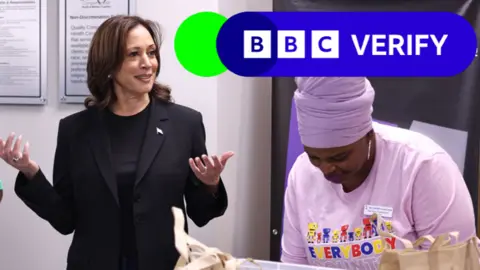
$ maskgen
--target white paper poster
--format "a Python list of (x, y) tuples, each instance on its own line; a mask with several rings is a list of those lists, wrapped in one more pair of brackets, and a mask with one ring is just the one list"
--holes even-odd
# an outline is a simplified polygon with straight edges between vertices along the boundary
[(42, 1), (38, 0), (0, 0), (0, 104), (46, 104), (46, 51), (46, 0)]
[(60, 63), (59, 67), (60, 75), (59, 96), (61, 102), (76, 103), (81, 103), (89, 93), (87, 85), (87, 78), (86, 67), (90, 42), (97, 28), (106, 20), (112, 16), (119, 15), (134, 14), (135, 2), (131, 0), (62, 0), (60, 4)]

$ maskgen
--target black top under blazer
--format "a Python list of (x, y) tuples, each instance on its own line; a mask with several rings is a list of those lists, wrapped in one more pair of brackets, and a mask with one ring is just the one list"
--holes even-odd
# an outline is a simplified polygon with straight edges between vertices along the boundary
[[(60, 120), (58, 132), (53, 172), (53, 188), (41, 169), (32, 180), (28, 180), (22, 173), (18, 174), (15, 185), (15, 192), (24, 203), (39, 216), (50, 223), (57, 231), (65, 235), (74, 233), (67, 260), (67, 270), (118, 270), (120, 251), (120, 212), (116, 178), (112, 166), (108, 137), (104, 121), (105, 111), (91, 108), (74, 114)], [(184, 210), (197, 226), (204, 226), (212, 219), (223, 215), (228, 205), (226, 190), (221, 180), (216, 194), (212, 194), (205, 185), (196, 178), (189, 166), (189, 157), (197, 157), (207, 153), (205, 142), (205, 132), (201, 113), (180, 105), (152, 99), (149, 108), (149, 119), (138, 165), (134, 188), (134, 217), (138, 257), (139, 270), (172, 270), (178, 259), (178, 254), (174, 246), (173, 217), (170, 207), (175, 206)], [(162, 129), (163, 135), (156, 132), (157, 128)]]

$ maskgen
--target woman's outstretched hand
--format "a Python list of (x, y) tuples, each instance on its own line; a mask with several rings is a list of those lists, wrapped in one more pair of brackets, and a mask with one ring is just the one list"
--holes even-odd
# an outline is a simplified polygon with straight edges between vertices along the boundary
[(29, 142), (27, 141), (24, 146), (21, 150), (22, 139), (22, 135), (18, 136), (15, 141), (15, 133), (12, 132), (5, 141), (0, 137), (0, 157), (8, 164), (22, 172), (27, 178), (31, 179), (37, 173), (39, 169), (38, 165), (34, 161), (30, 159), (29, 152)]
[(191, 168), (198, 179), (205, 184), (210, 186), (214, 186), (218, 185), (220, 179), (220, 175), (225, 167), (227, 162), (234, 154), (232, 151), (228, 151), (219, 157), (215, 155), (209, 158), (207, 155), (202, 155), (202, 157), (190, 158), (189, 163)]

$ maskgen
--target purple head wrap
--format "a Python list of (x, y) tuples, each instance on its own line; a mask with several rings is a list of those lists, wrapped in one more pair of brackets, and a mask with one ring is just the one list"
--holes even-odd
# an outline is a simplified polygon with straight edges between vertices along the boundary
[(298, 128), (302, 143), (306, 146), (316, 148), (329, 148), (345, 146), (355, 142), (367, 134), (372, 128), (372, 119), (371, 115), (373, 111), (374, 90), (367, 78), (363, 77), (298, 77), (295, 79), (297, 86), (294, 97), (297, 113)]

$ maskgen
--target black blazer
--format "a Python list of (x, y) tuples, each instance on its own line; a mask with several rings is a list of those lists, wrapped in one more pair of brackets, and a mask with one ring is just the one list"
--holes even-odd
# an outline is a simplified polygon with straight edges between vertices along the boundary
[[(56, 230), (65, 235), (75, 232), (68, 254), (68, 270), (119, 270), (120, 242), (120, 212), (116, 181), (113, 172), (109, 148), (109, 140), (103, 120), (103, 111), (95, 109), (87, 109), (60, 120), (55, 154), (53, 174), (53, 188), (41, 171), (31, 180), (26, 179), (22, 172), (18, 174), (14, 190), (21, 200), (39, 216), (49, 222)], [(189, 108), (152, 99), (147, 129), (140, 158), (134, 190), (134, 212), (139, 265), (139, 270), (172, 270), (178, 258), (174, 243), (172, 206), (177, 206), (185, 210), (184, 197), (186, 202), (186, 212), (197, 226), (205, 226), (211, 219), (223, 215), (227, 207), (227, 196), (222, 180), (216, 194), (212, 194), (194, 175), (189, 166), (188, 159), (206, 154), (205, 133), (202, 117), (200, 113)], [(163, 135), (156, 132), (157, 127), (163, 131)]]

